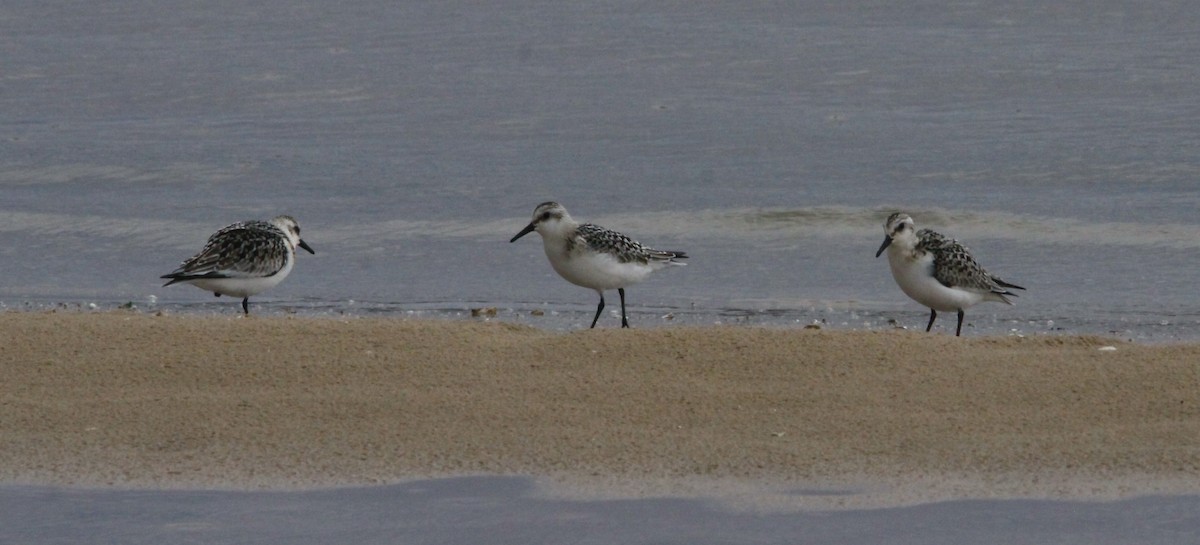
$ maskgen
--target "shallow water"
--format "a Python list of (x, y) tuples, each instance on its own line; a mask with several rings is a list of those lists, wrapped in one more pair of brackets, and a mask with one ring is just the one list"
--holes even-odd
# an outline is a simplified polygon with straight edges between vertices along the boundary
[(670, 270), (628, 290), (635, 324), (741, 322), (857, 328), (923, 327), (927, 313), (897, 290), (882, 259), (873, 259), (888, 212), (906, 209), (919, 223), (965, 241), (989, 270), (1028, 289), (1013, 307), (981, 304), (968, 312), (969, 331), (1004, 334), (1093, 333), (1148, 340), (1200, 339), (1200, 292), (1190, 289), (1200, 235), (1198, 69), (1200, 12), (1177, 2), (1063, 4), (1059, 2), (848, 4), (561, 2), (472, 3), (404, 2), (230, 4), (147, 1), (109, 6), (38, 2), (9, 3), (0, 14), (2, 64), (0, 195), (1, 302), (11, 308), (72, 304), (233, 313), (237, 305), (186, 286), (162, 288), (157, 277), (200, 248), (208, 234), (231, 221), (291, 213), (318, 255), (301, 255), (291, 279), (256, 299), (255, 311), (456, 316), (474, 307), (498, 307), (500, 318), (558, 328), (587, 326), (596, 296), (553, 275), (535, 236), (508, 244), (538, 202), (558, 199), (577, 217), (626, 232), (651, 246), (689, 251), (691, 266)]
[(712, 501), (674, 498), (611, 500), (574, 500), (539, 497), (531, 479), (511, 477), (465, 477), (373, 487), (284, 492), (99, 490), (10, 486), (0, 487), (0, 541), (8, 543), (154, 543), (353, 543), (460, 544), (610, 543), (707, 545), (743, 543), (910, 544), (1040, 543), (1062, 545), (1173, 544), (1193, 542), (1200, 529), (1200, 496), (1157, 496), (1105, 502), (1026, 500), (971, 500), (867, 510), (763, 512), (732, 510)]

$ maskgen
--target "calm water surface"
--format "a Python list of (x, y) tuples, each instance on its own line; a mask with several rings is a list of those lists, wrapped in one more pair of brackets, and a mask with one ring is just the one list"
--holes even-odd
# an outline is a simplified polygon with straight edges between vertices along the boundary
[(621, 544), (688, 545), (775, 544), (948, 544), (1145, 545), (1194, 543), (1200, 523), (1200, 496), (1133, 498), (1119, 501), (967, 500), (868, 510), (763, 512), (732, 510), (712, 500), (668, 498), (581, 500), (547, 498), (538, 494), (531, 479), (512, 477), (469, 477), (420, 481), (386, 486), (286, 492), (99, 490), (17, 486), (0, 486), (0, 540), (6, 543), (135, 544), (187, 543), (222, 544), (319, 544), (352, 542), (360, 544)]
[(272, 2), (256, 5), (149, 0), (103, 4), (9, 2), (0, 13), (0, 213), (1, 301), (9, 309), (72, 305), (234, 313), (235, 303), (186, 286), (161, 289), (158, 277), (199, 249), (210, 232), (233, 221), (291, 213), (318, 255), (303, 255), (289, 280), (256, 299), (255, 311), (466, 317), (470, 308), (497, 306), (498, 318), (556, 328), (586, 327), (596, 296), (555, 276), (536, 236), (509, 244), (538, 202), (558, 199), (577, 217), (626, 232), (651, 246), (689, 251), (692, 265), (664, 272), (628, 290), (635, 326), (693, 323), (825, 324), (836, 328), (921, 328), (928, 312), (898, 291), (877, 249), (885, 216), (896, 209), (969, 245), (982, 265), (1029, 290), (1012, 306), (982, 304), (967, 312), (973, 333), (1093, 333), (1148, 340), (1200, 339), (1200, 290), (1191, 289), (1200, 245), (1200, 113), (1199, 10), (1184, 2), (815, 3), (469, 2)]

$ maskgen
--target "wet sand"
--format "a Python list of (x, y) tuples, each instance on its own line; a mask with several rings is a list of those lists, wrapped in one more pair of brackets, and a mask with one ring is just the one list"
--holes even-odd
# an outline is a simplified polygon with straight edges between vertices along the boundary
[[(533, 475), (566, 485), (559, 490), (647, 494), (712, 492), (751, 497), (764, 484), (796, 490), (892, 490), (891, 504), (960, 497), (1101, 497), (1200, 492), (1200, 345), (1139, 345), (1092, 337), (960, 338), (917, 332), (851, 332), (743, 327), (666, 327), (557, 333), (503, 323), (362, 318), (159, 316), (140, 313), (0, 313), (0, 372), (4, 378), (0, 401), (0, 483), (169, 488), (281, 489), (385, 483), (449, 475)], [(849, 504), (866, 496), (821, 493), (812, 496)]]

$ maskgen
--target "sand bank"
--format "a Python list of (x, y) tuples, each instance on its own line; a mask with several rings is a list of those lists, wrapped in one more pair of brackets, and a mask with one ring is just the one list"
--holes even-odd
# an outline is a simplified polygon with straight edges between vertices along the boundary
[(0, 408), (0, 482), (138, 486), (282, 487), (390, 482), (417, 477), (465, 474), (523, 474), (618, 483), (688, 482), (859, 483), (935, 482), (936, 495), (977, 495), (990, 487), (997, 494), (1067, 495), (1200, 490), (1200, 345), (1151, 346), (1080, 337), (960, 338), (913, 332), (840, 332), (742, 327), (698, 327), (579, 331), (565, 334), (500, 323), (313, 318), (158, 316), (135, 313), (11, 313), (0, 314)]

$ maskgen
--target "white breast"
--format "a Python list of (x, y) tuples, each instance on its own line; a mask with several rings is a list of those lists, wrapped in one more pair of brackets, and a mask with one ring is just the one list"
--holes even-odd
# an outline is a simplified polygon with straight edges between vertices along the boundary
[(933, 275), (933, 254), (926, 253), (917, 258), (913, 258), (911, 253), (899, 248), (889, 247), (888, 258), (890, 268), (895, 280), (905, 294), (922, 305), (940, 311), (955, 311), (967, 308), (982, 301), (984, 294), (943, 286)]
[(585, 247), (576, 247), (568, 254), (565, 240), (554, 237), (543, 237), (545, 252), (554, 270), (567, 281), (580, 286), (598, 290), (605, 290), (625, 287), (642, 281), (656, 269), (650, 265), (637, 262), (628, 262), (622, 263), (613, 255), (594, 251)]

